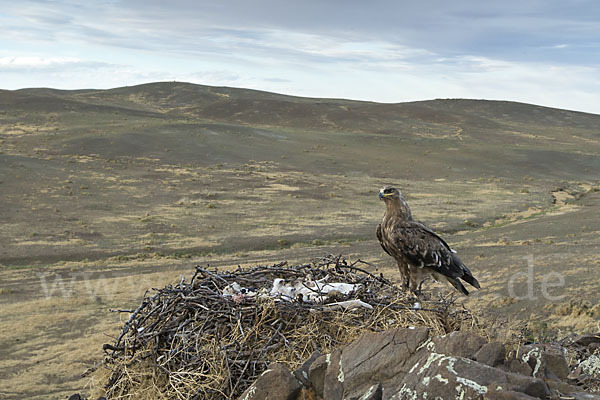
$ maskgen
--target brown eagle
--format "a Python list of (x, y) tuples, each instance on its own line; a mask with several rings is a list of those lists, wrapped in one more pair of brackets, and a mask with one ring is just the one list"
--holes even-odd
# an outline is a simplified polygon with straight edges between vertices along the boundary
[(429, 276), (440, 282), (447, 281), (465, 295), (470, 294), (460, 280), (460, 278), (479, 290), (480, 285), (469, 270), (444, 240), (426, 226), (413, 219), (410, 209), (399, 190), (394, 187), (388, 186), (381, 189), (378, 197), (385, 202), (386, 210), (381, 223), (377, 226), (376, 235), (384, 251), (397, 261), (404, 287), (416, 292), (423, 280)]

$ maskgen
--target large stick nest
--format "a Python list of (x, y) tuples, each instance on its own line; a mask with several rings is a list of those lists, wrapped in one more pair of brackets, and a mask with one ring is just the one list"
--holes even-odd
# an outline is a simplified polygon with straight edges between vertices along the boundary
[[(289, 267), (286, 262), (273, 265), (219, 272), (197, 266), (192, 278), (145, 295), (139, 307), (133, 311), (114, 344), (104, 346), (107, 356), (104, 364), (110, 371), (105, 396), (110, 399), (174, 398), (179, 399), (222, 399), (237, 398), (274, 360), (283, 363), (293, 370), (316, 350), (326, 353), (338, 346), (350, 342), (366, 331), (381, 331), (395, 327), (427, 326), (436, 334), (444, 334), (474, 323), (472, 315), (463, 308), (455, 305), (453, 297), (419, 298), (405, 292), (380, 275), (376, 276), (365, 269), (372, 266), (360, 260), (350, 263), (340, 256), (327, 256), (310, 264)], [(355, 291), (341, 298), (329, 299), (322, 304), (304, 302), (300, 299), (284, 300), (268, 296), (224, 296), (222, 291), (236, 281), (241, 287), (270, 292), (275, 278), (303, 280), (307, 277), (317, 280), (328, 276), (327, 281), (360, 284)], [(326, 303), (357, 298), (373, 308), (336, 309)]]

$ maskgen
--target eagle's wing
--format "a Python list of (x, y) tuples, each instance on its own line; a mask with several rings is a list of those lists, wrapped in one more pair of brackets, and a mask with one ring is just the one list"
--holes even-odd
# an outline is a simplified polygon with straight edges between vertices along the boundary
[(421, 226), (422, 229), (426, 231), (430, 234), (435, 237), (449, 250), (453, 253), (455, 253), (455, 251), (451, 248), (450, 247), (444, 239), (443, 239), (432, 230), (423, 224), (419, 222), (416, 223)]
[(387, 248), (383, 240), (381, 224), (378, 224), (376, 230), (376, 235), (379, 242), (384, 251), (389, 255), (393, 257), (389, 250)]
[(413, 221), (406, 221), (402, 223), (395, 225), (393, 229), (393, 243), (412, 265), (422, 268), (427, 267), (447, 277), (452, 284), (459, 290), (465, 294), (469, 293), (457, 279), (461, 278), (475, 287), (480, 288), (479, 284), (470, 271), (452, 250), (447, 243), (431, 230), (419, 222)]

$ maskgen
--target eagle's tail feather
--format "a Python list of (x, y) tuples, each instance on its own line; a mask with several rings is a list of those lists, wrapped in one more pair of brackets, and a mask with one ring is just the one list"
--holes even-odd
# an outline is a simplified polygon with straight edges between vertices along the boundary
[(468, 291), (464, 286), (458, 279), (459, 278), (452, 278), (448, 277), (448, 282), (449, 282), (459, 291), (468, 297), (469, 293)]
[(465, 273), (462, 278), (465, 281), (474, 287), (478, 289), (480, 289), (480, 285), (476, 278), (472, 275), (468, 273)]
[(468, 267), (460, 260), (456, 254), (452, 254), (452, 260), (455, 268), (462, 272), (462, 276), (460, 278), (474, 287), (480, 290), (480, 285), (476, 278), (472, 274)]

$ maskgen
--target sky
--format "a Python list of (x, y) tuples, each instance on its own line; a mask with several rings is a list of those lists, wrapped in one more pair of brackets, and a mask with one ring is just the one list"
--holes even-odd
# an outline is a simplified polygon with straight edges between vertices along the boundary
[(518, 101), (546, 106), (600, 114), (600, 1), (594, 0), (190, 0), (79, 0), (0, 0), (0, 89), (47, 87), (62, 89), (109, 88), (159, 81), (182, 81), (215, 86), (242, 87), (300, 96), (356, 99), (383, 102), (400, 102), (441, 98), (468, 98)]

